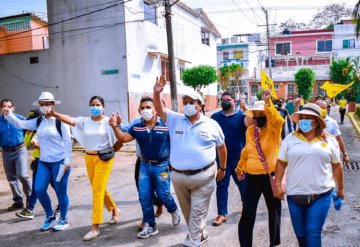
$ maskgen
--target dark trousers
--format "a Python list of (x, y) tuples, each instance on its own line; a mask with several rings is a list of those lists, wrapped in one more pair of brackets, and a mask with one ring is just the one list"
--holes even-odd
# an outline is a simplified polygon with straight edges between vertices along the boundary
[[(139, 193), (139, 178), (140, 170), (141, 160), (138, 156), (136, 161), (135, 168), (135, 172), (134, 176), (136, 184), (137, 190)], [(158, 207), (161, 207), (163, 204), (154, 191), (153, 196), (153, 204)]]
[[(281, 201), (278, 199), (273, 197), (271, 186), (268, 175), (255, 175), (247, 174), (244, 181), (243, 204), (242, 214), (240, 220), (238, 227), (238, 234), (241, 247), (251, 247), (253, 238), (253, 231), (258, 203), (261, 195), (263, 193), (268, 211), (269, 228), (270, 242), (270, 246), (280, 245), (280, 235), (281, 213)], [(259, 234), (265, 234), (263, 233), (256, 233)]]
[(346, 111), (346, 109), (344, 108), (340, 108), (339, 110), (340, 114), (340, 119), (342, 124), (344, 122), (344, 118)]

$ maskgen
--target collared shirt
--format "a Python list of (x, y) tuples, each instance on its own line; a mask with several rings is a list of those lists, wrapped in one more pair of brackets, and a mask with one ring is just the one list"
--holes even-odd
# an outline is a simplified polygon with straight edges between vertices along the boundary
[[(24, 135), (23, 130), (18, 128), (9, 122), (3, 117), (5, 116), (0, 116), (0, 146), (3, 148), (13, 148), (18, 146), (24, 143)], [(21, 115), (15, 114), (15, 116), (19, 119), (23, 120), (26, 118), (22, 116)]]
[(82, 117), (72, 118), (75, 122), (75, 127), (73, 127), (73, 133), (76, 139), (85, 149), (85, 151), (89, 152), (102, 150), (108, 148), (113, 147), (117, 140), (113, 130), (112, 129), (109, 124), (109, 117), (105, 116), (102, 120), (98, 121), (91, 120), (91, 117)]
[[(278, 151), (280, 146), (281, 140), (281, 130), (283, 126), (284, 120), (273, 105), (269, 106), (265, 106), (265, 113), (267, 118), (267, 122), (266, 126), (260, 129), (259, 134), (260, 144), (263, 152), (266, 158), (269, 168), (269, 172), (274, 172), (277, 159)], [(267, 173), (261, 161), (258, 153), (256, 148), (256, 144), (255, 140), (254, 131), (255, 126), (251, 124), (248, 128), (246, 132), (246, 144), (244, 148), (241, 153), (241, 157), (236, 169), (247, 173), (254, 174), (265, 174)]]
[(196, 123), (192, 124), (184, 114), (180, 114), (169, 110), (167, 112), (167, 121), (166, 123), (169, 128), (171, 146), (170, 159), (171, 166), (179, 170), (194, 170), (202, 168), (214, 162), (216, 155), (216, 146), (221, 146), (225, 143), (223, 131), (218, 123), (214, 120), (201, 114), (199, 119)]
[(17, 118), (14, 114), (10, 113), (4, 117), (10, 122), (19, 128), (24, 129), (33, 130), (37, 130), (37, 135), (41, 152), (40, 156), (40, 160), (44, 162), (56, 162), (65, 159), (65, 164), (71, 164), (72, 146), (72, 142), (70, 132), (70, 126), (61, 122), (62, 137), (59, 133), (56, 127), (55, 122), (54, 116), (49, 119), (43, 118), (38, 128), (37, 125), (37, 118), (32, 119), (28, 120), (21, 120)]
[(337, 123), (337, 121), (327, 115), (325, 118), (326, 126), (326, 128), (324, 130), (334, 136), (337, 136), (341, 135), (341, 132)]
[(287, 163), (287, 174), (286, 193), (289, 195), (304, 195), (324, 193), (330, 189), (335, 187), (335, 182), (333, 178), (332, 167), (332, 163), (336, 164), (340, 162), (340, 150), (336, 139), (332, 136), (326, 136), (326, 142), (317, 138), (309, 141), (299, 132), (293, 132), (286, 137), (283, 141), (280, 148), (278, 159), (286, 163)]
[(232, 115), (226, 115), (222, 110), (215, 113), (210, 117), (213, 119), (219, 124), (224, 134), (225, 138), (225, 142), (227, 150), (227, 163), (229, 164), (236, 165), (240, 158), (241, 151), (245, 145), (246, 137), (245, 135), (247, 126), (246, 128), (244, 121), (245, 119), (245, 115), (243, 112), (236, 110)]
[(128, 132), (133, 138), (135, 138), (139, 145), (142, 158), (149, 160), (161, 160), (168, 159), (170, 152), (170, 148), (169, 129), (161, 119), (158, 116), (156, 122), (152, 129), (148, 129), (143, 118), (140, 122), (136, 122), (131, 126), (129, 127)]

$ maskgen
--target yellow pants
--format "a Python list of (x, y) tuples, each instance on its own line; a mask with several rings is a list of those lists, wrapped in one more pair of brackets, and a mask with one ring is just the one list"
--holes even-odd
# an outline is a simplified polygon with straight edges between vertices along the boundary
[(92, 224), (99, 224), (103, 223), (103, 211), (104, 203), (108, 211), (110, 211), (117, 207), (111, 195), (106, 189), (106, 185), (114, 162), (114, 158), (108, 161), (103, 161), (96, 155), (91, 155), (85, 154), (85, 160), (87, 171), (92, 188), (93, 196)]

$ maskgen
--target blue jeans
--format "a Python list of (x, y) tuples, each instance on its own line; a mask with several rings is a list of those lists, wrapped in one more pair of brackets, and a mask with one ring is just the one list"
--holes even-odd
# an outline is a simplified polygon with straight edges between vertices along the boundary
[[(238, 161), (228, 161), (227, 163), (226, 170), (224, 178), (218, 181), (217, 182), (216, 194), (217, 200), (218, 215), (224, 215), (224, 216), (228, 215), (228, 207), (227, 209), (228, 201), (228, 188), (230, 183), (230, 179), (232, 175), (233, 179), (237, 186), (239, 190), (241, 198), (242, 200), (242, 197), (244, 185), (243, 181), (239, 181), (236, 174), (235, 170)], [(218, 165), (219, 167), (219, 162)]]
[(55, 181), (61, 164), (64, 164), (64, 160), (56, 162), (47, 162), (39, 161), (38, 168), (36, 176), (35, 189), (36, 194), (39, 200), (45, 211), (47, 217), (52, 216), (54, 213), (52, 207), (50, 198), (47, 192), (47, 189), (50, 183), (53, 183), (59, 204), (61, 219), (67, 219), (67, 214), (69, 206), (69, 200), (67, 192), (68, 178), (69, 178), (70, 170), (65, 173), (59, 183)]
[(169, 163), (168, 161), (155, 165), (151, 165), (142, 161), (141, 162), (139, 180), (139, 199), (142, 207), (144, 218), (144, 223), (148, 223), (151, 227), (155, 225), (155, 219), (153, 205), (153, 196), (154, 188), (161, 202), (163, 202), (169, 213), (173, 213), (177, 210), (177, 206), (170, 192), (170, 182)]
[(14, 203), (19, 204), (23, 204), (23, 196), (21, 190), (20, 182), (21, 182), (25, 196), (28, 201), (31, 194), (32, 190), (31, 182), (28, 174), (28, 170), (27, 151), (26, 147), (23, 147), (15, 151), (10, 152), (3, 150), (2, 153), (4, 169), (6, 174), (7, 180), (9, 184), (12, 191)]
[(331, 202), (331, 194), (332, 190), (330, 190), (311, 204), (305, 206), (297, 204), (292, 200), (290, 196), (287, 196), (288, 205), (290, 213), (292, 224), (297, 238), (300, 246), (311, 247), (321, 247), (321, 236), (322, 228), (324, 224), (330, 208)]

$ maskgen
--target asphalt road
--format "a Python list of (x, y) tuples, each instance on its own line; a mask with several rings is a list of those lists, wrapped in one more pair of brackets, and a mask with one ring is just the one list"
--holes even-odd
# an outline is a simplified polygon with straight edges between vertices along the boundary
[[(6, 208), (12, 203), (10, 190), (4, 176), (2, 168), (0, 170), (0, 246), (70, 246), (181, 246), (181, 242), (186, 235), (187, 229), (184, 221), (176, 228), (172, 227), (170, 214), (166, 212), (157, 220), (159, 234), (148, 239), (138, 239), (136, 226), (141, 220), (142, 214), (133, 177), (135, 157), (133, 153), (119, 152), (116, 157), (116, 161), (108, 185), (108, 189), (121, 209), (122, 213), (120, 224), (110, 226), (105, 223), (100, 228), (101, 235), (95, 240), (90, 242), (83, 242), (82, 238), (89, 230), (91, 223), (92, 196), (81, 153), (74, 153), (74, 165), (69, 184), (70, 203), (69, 218), (70, 226), (67, 230), (60, 232), (40, 232), (40, 227), (44, 219), (44, 211), (38, 202), (35, 211), (35, 220), (23, 221), (16, 217), (14, 212), (7, 212)], [(359, 176), (360, 170), (345, 170), (345, 186), (346, 200), (340, 212), (332, 209), (324, 227), (323, 246), (329, 247), (350, 246), (360, 246), (360, 211), (353, 210), (352, 207), (360, 203)], [(239, 193), (232, 182), (230, 187), (229, 198), (229, 211), (228, 222), (219, 227), (214, 227), (210, 224), (217, 214), (215, 195), (212, 197), (207, 227), (211, 239), (204, 246), (239, 246), (237, 232), (237, 225), (240, 217), (241, 205)], [(267, 210), (263, 199), (260, 200), (254, 232), (254, 246), (268, 246)], [(351, 161), (360, 162), (360, 142), (347, 118), (341, 128)], [(283, 202), (281, 234), (282, 247), (298, 246), (292, 227), (286, 202)], [(54, 207), (57, 201), (52, 189), (50, 189)], [(104, 220), (110, 220), (111, 214), (106, 212)], [(338, 119), (338, 112), (332, 112), (331, 115)], [(133, 144), (129, 144), (125, 149), (133, 149)]]

